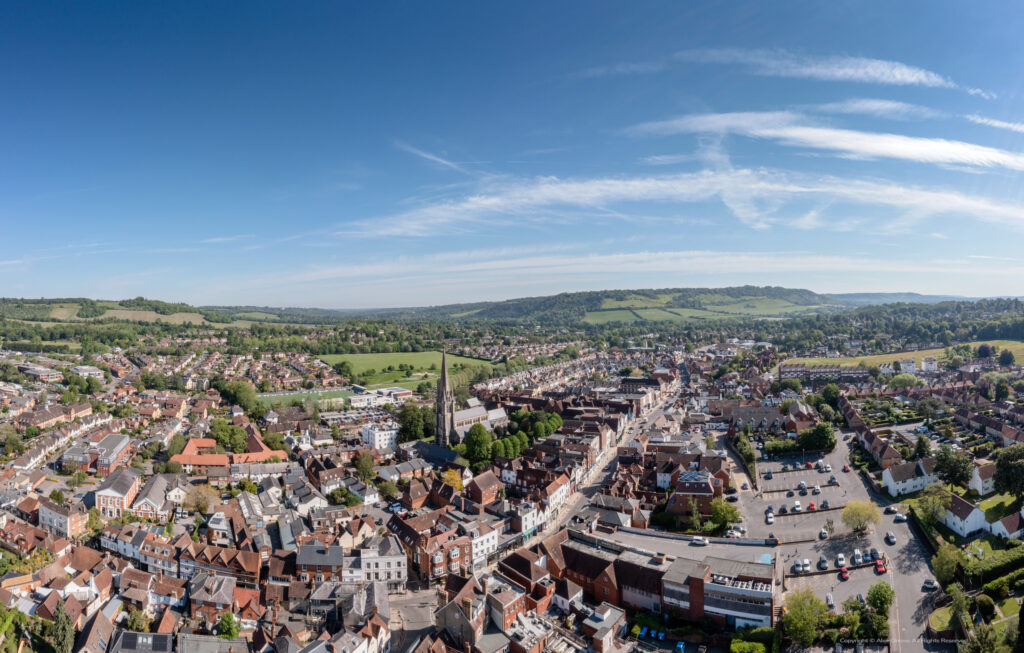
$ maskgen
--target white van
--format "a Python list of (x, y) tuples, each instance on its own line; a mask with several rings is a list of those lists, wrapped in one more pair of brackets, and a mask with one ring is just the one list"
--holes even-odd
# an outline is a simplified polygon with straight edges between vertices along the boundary
[(859, 549), (855, 549), (853, 555), (853, 564), (861, 564), (863, 561), (863, 557), (861, 552)]

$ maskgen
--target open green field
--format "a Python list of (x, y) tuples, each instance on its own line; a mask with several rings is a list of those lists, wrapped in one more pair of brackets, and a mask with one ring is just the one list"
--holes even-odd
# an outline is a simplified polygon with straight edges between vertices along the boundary
[(583, 321), (592, 324), (606, 324), (611, 322), (666, 321), (689, 323), (710, 320), (731, 319), (741, 317), (776, 318), (819, 313), (826, 310), (826, 306), (796, 304), (785, 299), (759, 296), (737, 297), (713, 293), (705, 293), (694, 297), (699, 306), (683, 308), (668, 306), (676, 296), (672, 294), (659, 294), (654, 296), (630, 295), (622, 299), (603, 299), (600, 310), (588, 311)]
[(291, 405), (295, 400), (304, 403), (307, 399), (311, 398), (315, 401), (343, 398), (350, 396), (354, 393), (347, 390), (335, 390), (331, 391), (315, 393), (311, 392), (302, 392), (293, 394), (268, 396), (262, 395), (258, 399), (268, 407), (286, 405)]
[[(869, 366), (891, 363), (906, 358), (913, 358), (918, 365), (923, 357), (937, 357), (941, 360), (944, 356), (945, 348), (937, 348), (910, 352), (883, 354), (859, 357), (831, 358), (799, 358), (787, 359), (787, 363), (837, 364), (855, 366), (862, 362)], [(1024, 354), (1024, 342), (1007, 340), (991, 340), (967, 343), (973, 348), (986, 343), (1000, 349), (1010, 349), (1019, 361)]]
[[(402, 364), (412, 365), (418, 371), (429, 370), (431, 365), (435, 365), (439, 373), (442, 356), (441, 352), (432, 351), (428, 352), (410, 352), (388, 353), (323, 355), (319, 358), (329, 365), (333, 365), (344, 360), (349, 362), (354, 373), (361, 374), (370, 369), (380, 371), (390, 366), (396, 367)], [(447, 356), (449, 371), (455, 366), (460, 364), (469, 367), (482, 366), (488, 362), (477, 359), (452, 355)]]

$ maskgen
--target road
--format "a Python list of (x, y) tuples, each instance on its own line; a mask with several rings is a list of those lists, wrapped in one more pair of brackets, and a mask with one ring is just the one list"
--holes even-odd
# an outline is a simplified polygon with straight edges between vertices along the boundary
[(391, 643), (392, 650), (398, 653), (403, 653), (413, 647), (434, 625), (434, 613), (437, 608), (437, 591), (431, 587), (425, 590), (411, 591), (401, 595), (391, 595), (390, 600), (391, 612), (389, 622), (393, 635)]

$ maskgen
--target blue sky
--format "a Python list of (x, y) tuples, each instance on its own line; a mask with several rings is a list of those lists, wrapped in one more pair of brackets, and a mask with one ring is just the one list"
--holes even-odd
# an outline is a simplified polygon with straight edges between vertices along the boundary
[(609, 288), (776, 284), (825, 292), (906, 291), (975, 295), (1024, 294), (1024, 192), (1023, 13), (1012, 3), (261, 3), (38, 3), (5, 4), (0, 10), (0, 292), (4, 296), (148, 297), (196, 303), (347, 307), (424, 305)]

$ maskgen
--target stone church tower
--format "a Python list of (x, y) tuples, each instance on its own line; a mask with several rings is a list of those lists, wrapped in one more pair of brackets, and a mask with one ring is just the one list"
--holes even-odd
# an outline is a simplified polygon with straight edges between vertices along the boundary
[(442, 351), (441, 374), (436, 386), (435, 421), (435, 443), (445, 447), (458, 443), (458, 437), (455, 427), (454, 417), (455, 411), (455, 397), (450, 385), (447, 371), (446, 352)]

